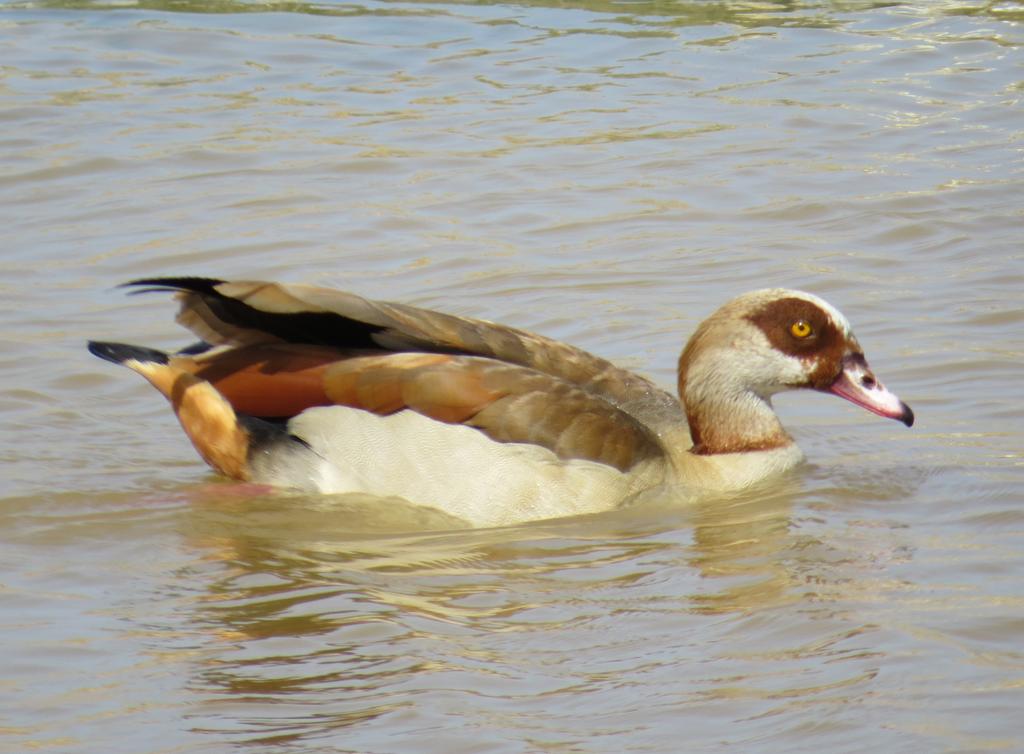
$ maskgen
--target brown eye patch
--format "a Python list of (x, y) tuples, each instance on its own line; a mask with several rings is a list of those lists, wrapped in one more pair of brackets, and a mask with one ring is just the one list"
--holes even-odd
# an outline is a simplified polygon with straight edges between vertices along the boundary
[[(842, 358), (847, 346), (845, 335), (832, 321), (828, 314), (815, 304), (802, 298), (789, 297), (772, 300), (746, 318), (762, 330), (772, 346), (783, 353), (808, 361), (817, 362), (808, 382), (813, 387), (826, 387), (840, 371)], [(804, 332), (806, 326), (810, 327), (810, 333), (800, 338), (796, 333)]]

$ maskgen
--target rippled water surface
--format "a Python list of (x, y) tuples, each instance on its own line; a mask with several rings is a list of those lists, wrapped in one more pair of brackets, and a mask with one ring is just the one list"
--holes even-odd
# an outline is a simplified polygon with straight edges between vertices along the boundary
[[(1017, 2), (828, 3), (558, 2), (82, 2), (0, 2), (0, 318), (0, 647), (0, 750), (83, 753), (196, 752), (1024, 752), (1024, 503), (1022, 470), (1024, 6)], [(208, 474), (158, 396), (134, 375), (92, 358), (82, 347), (89, 336), (166, 347), (185, 344), (166, 299), (124, 296), (115, 283), (156, 274), (198, 274), (314, 282), (519, 325), (574, 342), (671, 385), (678, 348), (700, 319), (735, 293), (768, 285), (808, 288), (848, 314), (876, 370), (919, 414), (911, 431), (819, 394), (781, 396), (778, 410), (811, 459), (792, 476), (747, 494), (687, 507), (665, 498), (604, 515), (495, 530), (454, 530), (425, 512), (370, 500), (251, 495)]]

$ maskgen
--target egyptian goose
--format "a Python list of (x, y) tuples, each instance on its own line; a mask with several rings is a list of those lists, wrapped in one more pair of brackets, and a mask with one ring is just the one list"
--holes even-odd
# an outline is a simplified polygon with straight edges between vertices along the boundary
[(913, 424), (913, 411), (874, 377), (845, 317), (819, 297), (790, 289), (759, 290), (734, 298), (703, 322), (685, 347), (678, 364), (679, 400), (645, 379), (575, 347), (510, 327), (309, 286), (193, 278), (154, 278), (126, 284), (144, 290), (175, 291), (181, 307), (177, 319), (203, 342), (174, 354), (123, 344), (90, 342), (91, 353), (140, 373), (170, 401), (184, 430), (204, 460), (215, 470), (232, 479), (326, 493), (367, 492), (429, 505), (480, 527), (611, 509), (644, 490), (668, 484), (702, 495), (741, 488), (795, 466), (803, 457), (771, 407), (772, 394), (802, 387), (833, 393), (879, 415)]

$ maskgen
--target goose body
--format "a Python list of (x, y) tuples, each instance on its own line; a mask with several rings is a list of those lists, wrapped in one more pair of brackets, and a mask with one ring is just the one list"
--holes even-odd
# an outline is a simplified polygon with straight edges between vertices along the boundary
[(141, 373), (170, 401), (186, 434), (209, 466), (232, 479), (324, 493), (365, 492), (431, 506), (481, 527), (610, 509), (641, 492), (663, 485), (682, 486), (697, 495), (736, 490), (794, 467), (803, 457), (771, 407), (771, 396), (783, 390), (807, 388), (834, 393), (873, 412), (912, 425), (914, 413), (874, 377), (846, 318), (812, 293), (780, 289), (753, 291), (730, 301), (698, 326), (679, 359), (679, 398), (665, 392), (646, 379), (577, 348), (518, 329), (311, 286), (189, 278), (158, 278), (128, 283), (144, 290), (175, 291), (180, 303), (178, 321), (202, 339), (200, 344), (174, 354), (116, 343), (90, 342), (93, 354)]

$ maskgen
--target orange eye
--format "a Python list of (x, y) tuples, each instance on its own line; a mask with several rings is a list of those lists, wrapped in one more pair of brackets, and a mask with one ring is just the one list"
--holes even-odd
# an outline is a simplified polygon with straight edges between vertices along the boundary
[(790, 331), (793, 336), (800, 339), (806, 338), (812, 334), (812, 327), (806, 320), (799, 320), (791, 324)]

